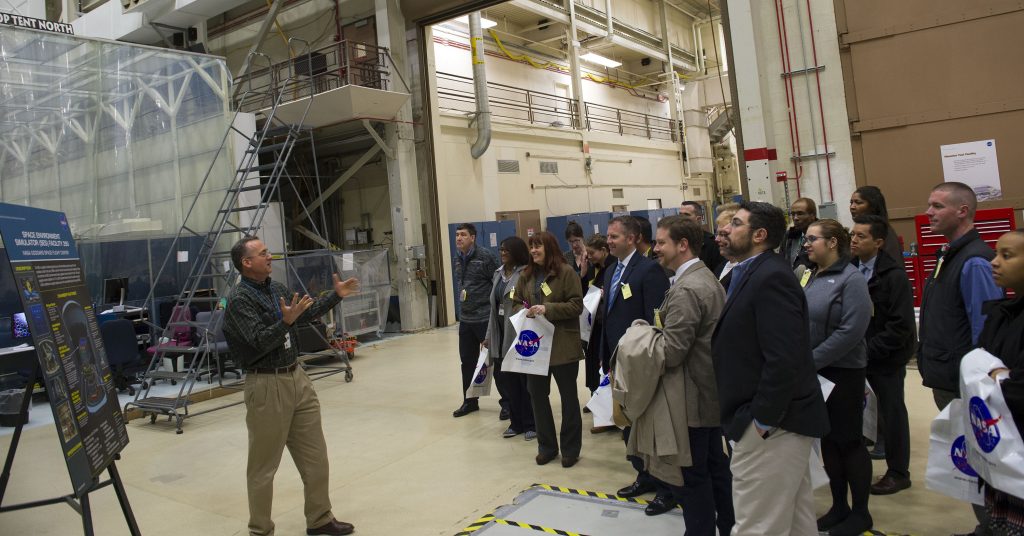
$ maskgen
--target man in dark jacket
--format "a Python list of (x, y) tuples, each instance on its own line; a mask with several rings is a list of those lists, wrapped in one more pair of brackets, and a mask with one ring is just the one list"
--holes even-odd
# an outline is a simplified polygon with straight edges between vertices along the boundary
[(459, 333), (459, 350), (461, 363), (463, 404), (453, 412), (453, 417), (461, 417), (479, 409), (477, 398), (465, 398), (465, 392), (469, 387), (476, 365), (481, 344), (485, 338), (490, 314), (490, 303), (489, 299), (492, 288), (492, 277), (499, 264), (493, 253), (486, 248), (476, 246), (476, 227), (470, 223), (463, 223), (456, 228), (456, 246), (457, 250), (453, 263), (456, 286), (456, 297), (461, 303)]
[(808, 257), (804, 245), (804, 240), (807, 228), (817, 220), (817, 207), (814, 201), (808, 198), (799, 198), (791, 205), (790, 214), (793, 225), (788, 229), (780, 252), (791, 264), (793, 268), (802, 265), (810, 268), (813, 264)]
[(723, 230), (728, 233), (722, 249), (727, 257), (737, 262), (719, 323), (713, 335), (712, 350), (725, 437), (735, 442), (731, 464), (736, 524), (732, 534), (817, 534), (808, 460), (814, 439), (824, 436), (829, 429), (828, 416), (817, 378), (810, 343), (807, 300), (787, 261), (772, 251), (780, 245), (786, 229), (783, 211), (765, 202), (746, 202)]
[(910, 487), (909, 469), (910, 453), (908, 414), (904, 398), (904, 385), (906, 367), (916, 344), (913, 296), (909, 280), (902, 264), (887, 254), (882, 248), (888, 232), (888, 226), (884, 218), (875, 215), (857, 216), (851, 235), (851, 251), (854, 257), (853, 263), (867, 280), (873, 307), (873, 314), (866, 335), (868, 364), (867, 379), (876, 394), (886, 447), (887, 473), (871, 487), (871, 493), (877, 495), (889, 495)]
[[(977, 199), (973, 190), (962, 182), (946, 182), (934, 187), (929, 197), (927, 212), (931, 232), (945, 236), (950, 241), (938, 253), (938, 261), (935, 269), (925, 281), (920, 312), (918, 357), (919, 369), (925, 386), (931, 388), (936, 405), (941, 410), (955, 398), (959, 398), (959, 370), (962, 357), (975, 346), (984, 324), (983, 304), (987, 301), (1003, 298), (1003, 294), (994, 283), (989, 262), (994, 256), (994, 252), (981, 238), (974, 226)], [(987, 520), (988, 516), (983, 507), (972, 505), (979, 523), (972, 534), (979, 536), (991, 535)]]
[[(607, 371), (612, 369), (610, 361), (620, 339), (634, 320), (643, 319), (654, 325), (654, 311), (662, 302), (669, 287), (669, 282), (665, 270), (655, 262), (645, 256), (637, 247), (642, 231), (638, 219), (631, 216), (621, 216), (612, 219), (608, 226), (607, 244), (611, 255), (618, 260), (614, 267), (605, 271), (602, 285), (604, 314), (600, 345), (601, 364)], [(638, 474), (636, 481), (616, 492), (619, 497), (631, 498), (653, 491), (659, 492), (645, 510), (648, 515), (657, 515), (667, 512), (676, 505), (668, 489), (658, 484), (657, 480), (644, 470), (642, 461), (638, 458), (629, 457)], [(628, 437), (628, 426), (624, 432), (624, 439)]]
[[(719, 250), (718, 246), (715, 242), (715, 235), (703, 229), (703, 244), (698, 256), (703, 263), (714, 273), (719, 273), (726, 262)], [(685, 201), (681, 203), (679, 215), (685, 219), (690, 221), (694, 221), (701, 225), (705, 223), (704, 207), (700, 203), (693, 201)]]

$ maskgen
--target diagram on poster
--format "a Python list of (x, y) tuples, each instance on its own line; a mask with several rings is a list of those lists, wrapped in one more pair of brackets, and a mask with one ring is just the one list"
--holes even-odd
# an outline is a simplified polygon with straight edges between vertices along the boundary
[(997, 160), (995, 139), (940, 146), (943, 172), (945, 182), (960, 182), (968, 185), (974, 190), (979, 201), (991, 200), (1001, 198), (1002, 192)]

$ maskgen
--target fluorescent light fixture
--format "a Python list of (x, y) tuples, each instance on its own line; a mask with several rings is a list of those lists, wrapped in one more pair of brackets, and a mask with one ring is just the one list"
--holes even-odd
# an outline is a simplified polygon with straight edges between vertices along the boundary
[(592, 52), (589, 52), (580, 56), (581, 59), (610, 68), (615, 68), (621, 66), (622, 63), (605, 57)]
[[(494, 21), (481, 17), (481, 25), (482, 29), (492, 28), (498, 24)], [(454, 19), (458, 22), (464, 24), (468, 26), (469, 22), (468, 14)]]

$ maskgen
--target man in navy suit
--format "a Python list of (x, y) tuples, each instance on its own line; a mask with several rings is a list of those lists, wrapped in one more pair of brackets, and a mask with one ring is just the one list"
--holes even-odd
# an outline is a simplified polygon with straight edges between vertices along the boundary
[(728, 439), (735, 442), (730, 468), (733, 475), (733, 498), (736, 520), (732, 536), (818, 534), (808, 465), (813, 439), (822, 437), (828, 430), (828, 419), (811, 352), (806, 298), (787, 261), (772, 251), (780, 244), (786, 230), (783, 210), (767, 203), (746, 202), (725, 227), (723, 254), (738, 263), (733, 269), (727, 300), (713, 337), (712, 350), (724, 430)]
[[(637, 242), (642, 233), (638, 220), (630, 216), (620, 216), (609, 221), (607, 241), (610, 254), (619, 260), (616, 265), (605, 270), (603, 304), (605, 311), (601, 345), (602, 362), (605, 370), (609, 370), (609, 360), (623, 334), (634, 320), (643, 319), (654, 326), (654, 309), (661, 304), (669, 287), (669, 282), (664, 270), (657, 262), (644, 256), (637, 248)], [(634, 483), (618, 491), (620, 497), (635, 497), (651, 491), (658, 491), (658, 495), (649, 504), (646, 510), (647, 515), (657, 515), (668, 511), (676, 505), (668, 488), (660, 484), (643, 469), (643, 463), (638, 457), (629, 459), (638, 472), (638, 477)], [(625, 428), (624, 436), (628, 438), (629, 428)]]

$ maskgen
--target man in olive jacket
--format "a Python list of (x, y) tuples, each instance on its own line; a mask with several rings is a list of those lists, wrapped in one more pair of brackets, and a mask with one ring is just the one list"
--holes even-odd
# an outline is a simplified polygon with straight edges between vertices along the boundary
[(871, 487), (871, 494), (884, 495), (896, 493), (911, 486), (909, 470), (910, 454), (909, 420), (904, 395), (906, 367), (917, 343), (912, 290), (902, 262), (890, 257), (882, 248), (889, 229), (886, 222), (880, 215), (857, 216), (851, 235), (851, 251), (854, 257), (852, 263), (867, 278), (873, 313), (866, 335), (867, 357), (867, 378), (878, 400), (885, 444), (887, 470), (884, 476)]
[(657, 227), (655, 248), (660, 264), (673, 274), (663, 303), (655, 314), (656, 324), (660, 324), (665, 357), (663, 383), (677, 395), (685, 397), (685, 409), (682, 421), (689, 443), (692, 462), (690, 466), (681, 468), (683, 486), (669, 485), (669, 489), (682, 507), (686, 530), (685, 536), (711, 536), (730, 533), (735, 520), (731, 494), (732, 490), (728, 455), (724, 452), (718, 391), (711, 350), (712, 336), (725, 302), (725, 292), (718, 280), (698, 256), (703, 244), (704, 232), (697, 223), (680, 216), (672, 216), (660, 220)]

